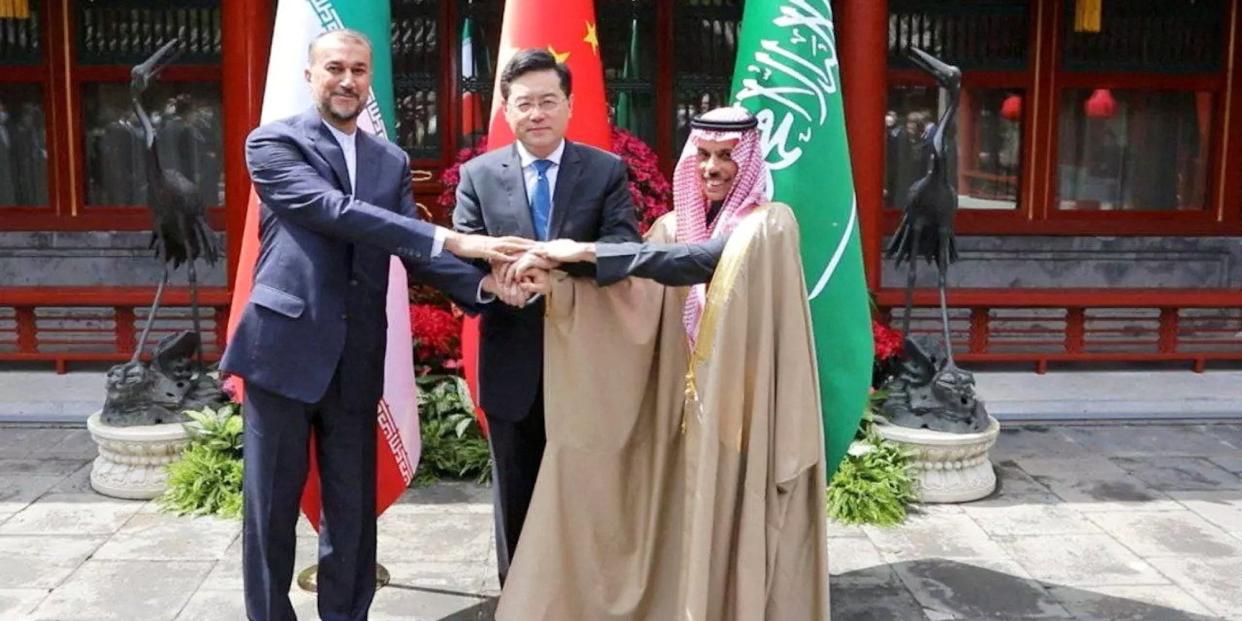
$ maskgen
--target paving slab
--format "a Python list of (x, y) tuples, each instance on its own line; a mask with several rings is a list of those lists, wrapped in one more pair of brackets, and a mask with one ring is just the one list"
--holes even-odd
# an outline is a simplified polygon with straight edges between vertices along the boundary
[(1092, 454), (1090, 449), (1073, 440), (1065, 431), (1062, 426), (1042, 425), (1024, 425), (1020, 427), (1008, 427), (1003, 425), (996, 442), (990, 453), (992, 459), (996, 461), (1020, 458), (1075, 457), (1086, 457)]
[(926, 559), (896, 563), (893, 568), (931, 619), (983, 618), (1064, 619), (1070, 616), (1020, 565), (1010, 559), (996, 560), (980, 559), (965, 561), (942, 559)]
[[(176, 621), (235, 621), (246, 619), (244, 596), (240, 588), (233, 590), (217, 590), (202, 588), (195, 592), (176, 616)], [(318, 618), (317, 600), (314, 594), (303, 592), (295, 588), (290, 595), (291, 602), (299, 619), (309, 620)]]
[(1038, 504), (1050, 505), (1062, 502), (1050, 489), (1021, 469), (1016, 461), (1010, 460), (994, 461), (993, 466), (997, 481), (997, 486), (993, 493), (987, 497), (961, 505), (965, 507), (993, 507), (1026, 506)]
[(57, 428), (19, 426), (0, 429), (0, 458), (7, 459), (32, 458), (39, 459), (44, 457), (47, 450), (61, 441), (65, 436), (68, 430)]
[(1141, 558), (1109, 536), (1102, 535), (1067, 535), (1018, 537), (999, 542), (1034, 578), (1046, 582), (1071, 586), (1169, 584), (1168, 580)]
[(143, 501), (111, 499), (95, 494), (46, 494), (11, 517), (0, 525), (0, 534), (62, 534), (69, 535), (92, 534), (113, 534), (142, 507)]
[(1199, 558), (1242, 557), (1242, 541), (1230, 535), (1190, 510), (1175, 512), (1106, 512), (1085, 514), (1091, 521), (1135, 553), (1145, 558), (1189, 556)]
[(1224, 530), (1242, 539), (1242, 492), (1230, 490), (1228, 491), (1199, 491), (1169, 492), (1170, 496), (1190, 510)]
[(1217, 454), (1206, 456), (1205, 459), (1226, 470), (1236, 475), (1242, 476), (1242, 447), (1237, 452), (1229, 454)]
[(1018, 466), (1076, 510), (1085, 511), (1166, 510), (1181, 510), (1182, 507), (1162, 492), (1151, 487), (1140, 479), (1128, 473), (1108, 459), (1103, 457), (1068, 459), (1023, 459), (1017, 461)]
[(924, 621), (928, 619), (921, 605), (905, 587), (892, 569), (884, 565), (881, 573), (872, 569), (860, 570), (867, 576), (859, 576), (857, 571), (834, 577), (830, 584), (830, 612), (832, 621)]
[(1140, 458), (1118, 458), (1111, 460), (1117, 465), (1155, 489), (1167, 492), (1172, 491), (1207, 490), (1229, 489), (1242, 490), (1242, 477), (1237, 476), (1206, 459), (1198, 457), (1177, 457), (1147, 456)]
[(30, 613), (49, 593), (49, 589), (27, 588), (0, 588), (0, 619), (28, 619)]
[(21, 511), (46, 493), (63, 479), (63, 475), (0, 475), (0, 524)]
[[(223, 558), (231, 543), (240, 537), (241, 522), (213, 517), (181, 517), (169, 514), (137, 512), (95, 553), (95, 558), (109, 560), (150, 560), (154, 561), (199, 560), (215, 561)], [(187, 537), (187, 533), (193, 533), (193, 537)]]
[(1073, 587), (1053, 585), (1049, 587), (1049, 593), (1078, 619), (1085, 621), (1211, 621), (1219, 618), (1181, 588), (1174, 586), (1113, 586)]
[[(235, 590), (240, 592), (244, 587), (242, 569), (242, 539), (239, 535), (230, 544), (222, 557), (213, 567), (202, 583), (201, 588), (210, 590), (229, 591)], [(298, 573), (316, 563), (318, 558), (318, 538), (300, 536), (296, 538), (294, 570), (295, 581)], [(298, 590), (295, 584), (293, 590)]]
[(1077, 445), (1085, 447), (1094, 454), (1105, 456), (1128, 457), (1163, 456), (1202, 456), (1206, 454), (1222, 454), (1231, 452), (1232, 447), (1223, 440), (1218, 430), (1222, 426), (1208, 425), (1171, 425), (1116, 424), (1083, 426), (1074, 425), (1062, 427), (1062, 432)]
[(471, 512), (429, 514), (417, 512), (407, 512), (405, 507), (393, 507), (382, 516), (378, 528), (378, 561), (385, 564), (397, 562), (482, 562), (487, 560), (494, 533), (494, 520), (490, 514)]
[[(83, 459), (24, 457), (16, 458), (0, 458), (0, 476), (14, 476), (31, 474), (38, 475), (44, 475), (67, 476), (78, 470), (85, 464), (90, 464), (89, 460)], [(7, 432), (7, 429), (0, 429), (0, 434)]]
[(51, 589), (57, 587), (96, 551), (106, 541), (103, 536), (0, 536), (0, 568), (0, 584), (7, 588), (34, 588)]
[(197, 589), (199, 584), (211, 568), (211, 562), (193, 562), (109, 561), (92, 559), (84, 563), (59, 587), (53, 591), (32, 613), (31, 619), (53, 621), (138, 620), (157, 621), (174, 619)]
[(964, 511), (986, 532), (992, 536), (1015, 536), (1073, 534), (1097, 534), (1101, 532), (1099, 528), (1084, 518), (1084, 514), (1066, 506), (1055, 504), (1035, 503), (1037, 504), (1015, 504), (1007, 506), (996, 506), (968, 504), (963, 506)]
[(1180, 587), (1206, 606), (1214, 613), (1230, 619), (1238, 619), (1242, 611), (1242, 588), (1239, 588), (1239, 576), (1242, 576), (1242, 558), (1210, 559), (1202, 559), (1189, 557), (1151, 559), (1150, 563)]
[(869, 538), (889, 562), (932, 558), (961, 559), (977, 559), (981, 558), (1004, 559), (1007, 553), (976, 523), (966, 514), (931, 516), (913, 516), (899, 528), (863, 527)]
[(377, 592), (371, 611), (371, 619), (490, 619), (498, 592), (484, 589), (485, 576), (494, 572), (493, 566), (486, 563), (385, 563), (392, 576), (392, 582)]
[[(878, 548), (868, 538), (829, 538), (828, 543), (828, 555), (830, 576), (834, 579), (845, 574), (853, 574), (855, 579), (885, 582), (889, 580), (888, 565)], [(880, 569), (885, 571), (867, 571)]]

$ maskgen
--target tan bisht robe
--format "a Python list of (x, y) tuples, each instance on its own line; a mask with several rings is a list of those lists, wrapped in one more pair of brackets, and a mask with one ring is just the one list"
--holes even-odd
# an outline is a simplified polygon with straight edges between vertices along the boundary
[[(584, 279), (559, 279), (549, 297), (545, 334), (545, 412), (548, 442), (524, 530), (496, 615), (502, 621), (683, 621), (828, 620), (828, 584), (822, 431), (806, 296), (798, 250), (797, 224), (786, 206), (772, 203), (743, 220), (732, 235), (711, 284), (692, 365), (681, 317), (686, 291), (635, 278), (603, 289)], [(668, 242), (676, 228), (669, 215), (655, 225), (649, 239)]]

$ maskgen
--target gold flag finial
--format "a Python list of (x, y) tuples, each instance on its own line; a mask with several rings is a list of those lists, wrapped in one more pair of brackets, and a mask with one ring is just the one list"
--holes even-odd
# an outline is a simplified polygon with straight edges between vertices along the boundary
[(1099, 33), (1101, 28), (1102, 0), (1076, 0), (1075, 10), (1074, 27), (1074, 32), (1084, 32)]
[(17, 19), (27, 19), (30, 17), (28, 0), (0, 0), (0, 19), (6, 18)]

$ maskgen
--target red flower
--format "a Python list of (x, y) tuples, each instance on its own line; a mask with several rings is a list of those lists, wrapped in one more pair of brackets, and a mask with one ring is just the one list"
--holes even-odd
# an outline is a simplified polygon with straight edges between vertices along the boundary
[(445, 368), (456, 368), (460, 354), (459, 341), (461, 329), (461, 322), (451, 311), (432, 304), (412, 304), (410, 308), (411, 326), (415, 343), (417, 362), (421, 364), (438, 365)]
[(872, 325), (873, 340), (875, 347), (875, 360), (886, 360), (901, 353), (904, 339), (900, 331), (873, 320)]

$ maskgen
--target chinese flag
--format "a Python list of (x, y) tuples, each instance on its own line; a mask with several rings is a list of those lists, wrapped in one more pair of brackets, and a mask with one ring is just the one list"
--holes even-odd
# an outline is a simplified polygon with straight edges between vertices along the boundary
[[(507, 0), (505, 7), (498, 59), (488, 143), (490, 149), (507, 148), (515, 139), (503, 115), (503, 102), (500, 95), (499, 76), (516, 51), (529, 48), (546, 49), (570, 69), (572, 76), (572, 115), (567, 131), (568, 139), (611, 151), (611, 129), (608, 119), (593, 0)], [(463, 324), (462, 346), (465, 377), (476, 404), (479, 403), (478, 378), (478, 318), (467, 318)], [(477, 407), (476, 412), (482, 429), (487, 429), (482, 409)]]

